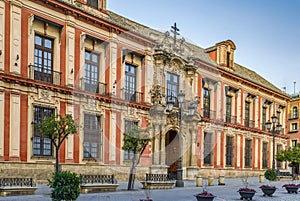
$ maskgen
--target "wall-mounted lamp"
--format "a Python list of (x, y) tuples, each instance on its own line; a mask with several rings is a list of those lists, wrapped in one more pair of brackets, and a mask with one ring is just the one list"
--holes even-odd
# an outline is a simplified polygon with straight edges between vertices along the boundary
[(70, 72), (72, 75), (73, 73), (73, 67)]

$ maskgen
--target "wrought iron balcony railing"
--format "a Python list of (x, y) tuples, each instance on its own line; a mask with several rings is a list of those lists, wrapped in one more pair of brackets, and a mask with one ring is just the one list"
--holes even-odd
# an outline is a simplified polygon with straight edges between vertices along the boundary
[(35, 80), (41, 81), (49, 83), (56, 85), (61, 85), (61, 72), (55, 71), (51, 69), (47, 69), (39, 66), (29, 65), (29, 78)]
[(299, 117), (299, 112), (297, 109), (297, 111), (290, 113), (289, 112), (288, 118), (289, 120), (294, 119), (298, 119)]
[(133, 92), (123, 88), (122, 90), (121, 88), (122, 99), (127, 100), (131, 102), (141, 103), (142, 99), (142, 97), (143, 93), (135, 91), (133, 91)]
[(82, 90), (95, 93), (103, 95), (107, 95), (106, 90), (106, 86), (107, 84), (99, 82), (98, 82), (94, 80), (83, 78), (80, 79), (81, 83), (81, 90)]
[(216, 111), (211, 110), (207, 108), (202, 108), (202, 115), (204, 118), (215, 119), (216, 119)]
[(244, 126), (251, 128), (255, 128), (255, 121), (247, 119), (244, 119)]
[(225, 115), (225, 122), (235, 124), (237, 123), (237, 116), (227, 115)]

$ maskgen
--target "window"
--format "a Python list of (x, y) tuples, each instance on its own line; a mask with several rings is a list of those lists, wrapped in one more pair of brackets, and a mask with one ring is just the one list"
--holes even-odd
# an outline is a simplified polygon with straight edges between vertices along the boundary
[(245, 104), (245, 123), (244, 121), (245, 125), (245, 126), (249, 127), (250, 125), (250, 102), (246, 101)]
[(298, 124), (296, 123), (292, 123), (292, 131), (297, 131), (298, 129)]
[(252, 163), (252, 140), (250, 139), (246, 139), (245, 142), (245, 167), (249, 167), (247, 168), (251, 167)]
[(84, 158), (87, 159), (91, 159), (102, 160), (101, 155), (102, 157), (102, 130), (100, 121), (101, 117), (93, 114), (84, 114)]
[(267, 142), (263, 142), (262, 153), (262, 167), (263, 169), (267, 169), (268, 167), (268, 144)]
[(87, 0), (87, 5), (96, 9), (98, 9), (98, 0)]
[(228, 96), (227, 94), (226, 99), (226, 122), (232, 123), (236, 123), (234, 122), (233, 121), (232, 116), (231, 112), (232, 114), (232, 96)]
[(298, 108), (297, 107), (293, 107), (293, 118), (298, 118)]
[(234, 137), (232, 136), (226, 136), (226, 166), (233, 166), (233, 162), (234, 146)]
[(41, 107), (39, 106), (35, 106), (34, 109), (34, 120), (33, 124), (34, 124), (33, 144), (33, 155), (36, 156), (52, 156), (52, 148), (51, 139), (43, 136), (43, 134), (38, 131), (37, 125), (43, 122), (44, 119), (49, 116), (54, 115), (54, 109), (50, 108)]
[(98, 93), (99, 89), (99, 82), (98, 78), (99, 72), (99, 54), (90, 52), (89, 51), (85, 51), (85, 66), (84, 71), (85, 69), (84, 76), (84, 90), (91, 92), (93, 92)]
[[(178, 97), (179, 87), (179, 76), (175, 74), (171, 73), (167, 73), (167, 89), (166, 93), (168, 98), (171, 97), (176, 97), (176, 98)], [(178, 106), (178, 101), (177, 99), (173, 100), (175, 101), (175, 106)]]
[(264, 130), (265, 132), (266, 128), (266, 121), (267, 115), (266, 117), (267, 109), (268, 108), (264, 107), (262, 109), (262, 130)]
[(297, 140), (292, 140), (292, 147), (297, 147)]
[[(129, 131), (134, 125), (137, 126), (138, 126), (138, 122), (137, 121), (133, 121), (125, 120), (125, 132), (126, 134), (128, 130)], [(134, 155), (134, 154), (133, 150), (127, 150), (125, 151), (124, 149), (124, 160), (129, 160), (133, 159)]]
[(230, 56), (231, 56), (230, 52), (227, 52), (227, 67), (231, 67)]
[(34, 52), (34, 79), (37, 80), (46, 82), (51, 83), (53, 83), (53, 40), (39, 35), (35, 35), (34, 45), (35, 43)]
[[(277, 144), (277, 149), (276, 153), (280, 153), (278, 152), (282, 151), (282, 145), (281, 144)], [(277, 162), (277, 168), (279, 168), (279, 170), (282, 166), (282, 162), (278, 161)]]
[(213, 143), (212, 136), (213, 136), (212, 133), (204, 133), (204, 164), (207, 165), (212, 165), (212, 161), (213, 149), (213, 145), (212, 141)]
[(126, 64), (125, 67), (125, 100), (132, 101), (136, 102), (136, 67), (128, 64)]
[(210, 118), (210, 91), (206, 88), (204, 88), (203, 91), (203, 116), (206, 118)]

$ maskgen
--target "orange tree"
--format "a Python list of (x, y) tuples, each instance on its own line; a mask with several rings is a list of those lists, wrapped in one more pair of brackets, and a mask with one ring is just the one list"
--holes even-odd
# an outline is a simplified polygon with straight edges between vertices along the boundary
[(290, 162), (292, 166), (293, 170), (293, 174), (294, 172), (295, 165), (300, 163), (300, 144), (296, 144), (298, 145), (295, 147), (289, 147), (289, 149), (281, 151), (276, 154), (276, 160), (279, 161), (283, 161)]
[(134, 188), (134, 183), (136, 170), (136, 166), (139, 164), (141, 156), (143, 153), (147, 145), (152, 138), (150, 136), (149, 131), (149, 127), (148, 127), (144, 129), (140, 128), (137, 126), (133, 125), (132, 128), (127, 131), (124, 135), (123, 141), (124, 143), (122, 147), (123, 151), (129, 151), (133, 153), (133, 156), (131, 160), (132, 161), (132, 165), (130, 171), (129, 179), (128, 184), (128, 190), (133, 190)]
[(60, 170), (59, 165), (59, 150), (63, 142), (68, 136), (77, 132), (78, 125), (77, 124), (72, 117), (72, 115), (68, 114), (64, 117), (61, 115), (52, 115), (48, 117), (45, 118), (41, 123), (37, 125), (37, 127), (39, 131), (43, 136), (51, 139), (51, 143), (53, 144), (55, 148), (56, 158), (56, 167), (55, 169), (57, 173)]

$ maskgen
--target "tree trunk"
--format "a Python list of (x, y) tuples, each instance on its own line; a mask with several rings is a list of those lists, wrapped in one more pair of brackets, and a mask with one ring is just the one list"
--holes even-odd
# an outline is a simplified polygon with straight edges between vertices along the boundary
[(59, 147), (55, 147), (56, 155), (56, 169), (55, 167), (56, 172), (59, 172), (60, 171), (59, 164)]
[(128, 186), (127, 190), (133, 190), (134, 188), (135, 173), (136, 172), (135, 169), (136, 169), (135, 166), (132, 166), (130, 172)]

